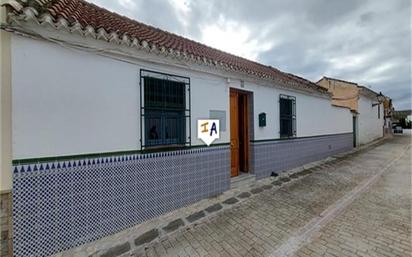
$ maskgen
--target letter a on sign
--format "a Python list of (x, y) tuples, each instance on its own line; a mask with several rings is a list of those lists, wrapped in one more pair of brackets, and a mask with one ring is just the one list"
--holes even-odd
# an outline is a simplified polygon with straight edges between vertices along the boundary
[(205, 144), (209, 146), (213, 141), (219, 138), (219, 120), (198, 120), (197, 126), (198, 138), (202, 140)]

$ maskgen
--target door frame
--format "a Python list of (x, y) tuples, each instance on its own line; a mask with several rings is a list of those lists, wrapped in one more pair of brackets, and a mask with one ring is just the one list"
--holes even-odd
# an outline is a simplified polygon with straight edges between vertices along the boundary
[[(239, 175), (240, 171), (245, 172), (250, 172), (250, 123), (250, 109), (251, 97), (252, 93), (247, 91), (241, 90), (234, 88), (230, 88), (229, 100), (230, 120), (230, 134), (231, 154), (231, 160), (233, 157), (232, 140), (232, 120), (232, 104), (230, 95), (235, 94), (237, 95), (237, 109), (236, 114), (238, 115), (237, 119), (237, 130), (239, 146), (237, 146), (239, 153), (237, 160), (237, 167), (236, 175), (232, 175), (233, 162), (231, 161), (231, 176), (235, 177)], [(244, 145), (239, 145), (242, 143)]]
[(358, 126), (357, 122), (358, 120), (357, 115), (353, 115), (352, 118), (353, 139), (353, 147), (356, 148), (357, 146), (358, 136), (357, 134), (358, 130)]

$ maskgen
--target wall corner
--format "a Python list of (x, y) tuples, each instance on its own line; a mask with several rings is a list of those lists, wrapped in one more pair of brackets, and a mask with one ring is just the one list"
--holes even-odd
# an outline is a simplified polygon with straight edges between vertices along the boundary
[[(0, 256), (13, 256), (12, 243), (12, 170), (11, 166), (12, 164), (11, 135), (12, 131), (11, 116), (11, 34), (3, 30), (0, 30), (0, 229), (0, 234), (1, 238), (0, 245)], [(6, 23), (6, 8), (0, 6), (0, 23)], [(5, 2), (0, 0), (0, 4)]]
[[(12, 70), (11, 63), (11, 33), (0, 29), (0, 192), (11, 192), (12, 186), (12, 110), (11, 112), (12, 106), (11, 71)], [(6, 23), (6, 8), (0, 6), (0, 23)], [(0, 0), (0, 4), (4, 2), (4, 0)]]
[(11, 191), (0, 192), (0, 234), (1, 238), (0, 245), (0, 257), (13, 256), (12, 241), (12, 195)]

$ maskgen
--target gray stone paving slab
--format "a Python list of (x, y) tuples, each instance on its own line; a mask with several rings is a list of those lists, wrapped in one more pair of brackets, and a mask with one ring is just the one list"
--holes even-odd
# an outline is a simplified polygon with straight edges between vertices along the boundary
[(159, 236), (159, 231), (157, 229), (153, 229), (147, 232), (146, 232), (135, 239), (135, 245), (138, 246), (143, 244), (148, 243), (152, 241)]
[(258, 188), (253, 188), (250, 192), (253, 194), (257, 194), (263, 192), (264, 190), (264, 189), (260, 187)]
[(290, 174), (290, 178), (294, 179), (299, 177), (300, 175), (300, 173), (295, 173), (291, 175)]
[(276, 186), (280, 186), (282, 183), (283, 182), (278, 180), (271, 183)]
[(263, 190), (268, 190), (272, 188), (274, 186), (272, 185), (268, 184), (270, 185), (265, 185), (261, 187)]
[(217, 204), (212, 205), (206, 208), (205, 211), (209, 213), (212, 213), (218, 211), (223, 208), (221, 204), (217, 203)]
[(285, 182), (289, 182), (291, 179), (287, 177), (282, 177), (280, 180), (280, 181)]
[(222, 203), (230, 205), (234, 204), (240, 201), (234, 197), (233, 197), (231, 198), (230, 198), (222, 202)]
[(129, 251), (130, 251), (131, 248), (129, 242), (128, 242), (121, 244), (114, 247), (110, 249), (105, 253), (100, 256), (102, 257), (113, 257), (120, 256), (120, 255)]
[(167, 226), (163, 227), (163, 230), (167, 232), (167, 233), (172, 232), (178, 229), (179, 227), (184, 226), (184, 223), (182, 219), (177, 219), (173, 221), (168, 224)]
[(249, 197), (252, 195), (248, 192), (244, 192), (240, 193), (237, 197), (241, 199), (244, 199)]
[(190, 215), (187, 217), (186, 218), (187, 221), (191, 223), (192, 223), (206, 216), (204, 211), (201, 211), (194, 213)]

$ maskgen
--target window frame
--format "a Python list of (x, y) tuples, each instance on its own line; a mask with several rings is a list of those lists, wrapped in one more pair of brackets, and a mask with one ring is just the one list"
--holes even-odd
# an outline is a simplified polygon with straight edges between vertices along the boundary
[[(140, 73), (139, 75), (140, 79), (139, 83), (140, 89), (140, 146), (141, 150), (146, 150), (170, 148), (183, 148), (191, 146), (191, 103), (190, 82), (190, 78), (182, 76), (160, 72), (144, 69), (140, 69)], [(182, 83), (184, 86), (184, 108), (176, 108), (170, 107), (170, 108), (154, 106), (145, 106), (145, 78), (157, 79), (177, 83)], [(162, 142), (158, 143), (148, 143), (146, 123), (150, 111), (152, 116), (157, 111), (163, 114), (163, 119), (167, 119), (169, 116), (173, 118), (173, 112), (183, 112), (183, 115), (176, 114), (176, 117), (180, 117), (184, 119), (184, 125), (183, 142), (173, 143), (169, 143), (174, 140), (170, 140), (168, 144), (167, 139), (162, 137)], [(163, 132), (164, 127), (162, 125), (160, 132), (163, 136)], [(170, 112), (170, 115), (164, 114)], [(164, 125), (168, 123), (163, 123)]]
[[(280, 93), (278, 102), (279, 104), (279, 137), (282, 139), (288, 139), (295, 138), (297, 137), (297, 133), (296, 118), (297, 117), (296, 112), (296, 98), (297, 97), (288, 95), (282, 94), (281, 95)], [(285, 119), (285, 114), (281, 114), (281, 100), (283, 99), (292, 101), (292, 114), (290, 115), (291, 125), (291, 135), (287, 134), (289, 135), (282, 134), (281, 123), (282, 125), (282, 120)]]

